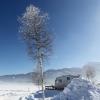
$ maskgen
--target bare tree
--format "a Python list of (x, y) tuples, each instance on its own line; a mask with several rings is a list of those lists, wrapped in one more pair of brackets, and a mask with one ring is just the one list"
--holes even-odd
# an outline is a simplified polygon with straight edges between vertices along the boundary
[(91, 80), (96, 76), (96, 72), (94, 67), (92, 65), (86, 64), (88, 65), (83, 66), (83, 74), (87, 80), (93, 81)]
[(26, 8), (26, 12), (18, 19), (20, 23), (20, 33), (22, 33), (22, 36), (24, 40), (28, 47), (28, 53), (37, 63), (37, 70), (39, 77), (40, 82), (41, 80), (43, 95), (43, 100), (44, 100), (45, 96), (44, 95), (44, 88), (43, 81), (44, 83), (43, 74), (43, 64), (46, 58), (50, 55), (52, 47), (52, 41), (51, 37), (52, 37), (50, 32), (48, 30), (47, 26), (48, 14), (41, 12), (40, 9), (32, 5), (31, 5)]

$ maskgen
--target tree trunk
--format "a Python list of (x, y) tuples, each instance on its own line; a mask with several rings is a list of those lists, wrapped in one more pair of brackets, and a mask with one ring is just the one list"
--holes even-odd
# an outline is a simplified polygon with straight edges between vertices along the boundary
[(39, 76), (39, 80), (41, 85), (42, 91), (42, 96), (43, 100), (45, 100), (44, 85), (44, 80), (43, 76), (44, 78), (43, 73), (43, 56), (40, 50), (38, 50), (38, 69), (36, 69), (40, 72), (38, 72)]
[(43, 100), (45, 100), (45, 96), (44, 89), (44, 82), (43, 69), (43, 63), (42, 54), (40, 58), (40, 62), (41, 74), (41, 80), (42, 92)]

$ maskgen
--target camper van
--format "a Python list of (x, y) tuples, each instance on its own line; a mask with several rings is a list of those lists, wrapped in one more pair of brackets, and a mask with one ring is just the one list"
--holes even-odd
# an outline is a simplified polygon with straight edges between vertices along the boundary
[(60, 90), (64, 89), (64, 87), (65, 87), (70, 83), (73, 78), (79, 78), (81, 76), (79, 75), (76, 76), (72, 75), (64, 75), (66, 76), (61, 76), (56, 78), (55, 83), (55, 89), (59, 89)]

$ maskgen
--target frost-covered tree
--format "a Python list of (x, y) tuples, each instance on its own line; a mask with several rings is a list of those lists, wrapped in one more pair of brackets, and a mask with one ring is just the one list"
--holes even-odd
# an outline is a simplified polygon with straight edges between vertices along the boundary
[(88, 65), (83, 66), (83, 76), (88, 80), (92, 81), (92, 79), (96, 76), (96, 72), (94, 67), (92, 65), (86, 64)]
[(24, 40), (27, 45), (28, 49), (28, 53), (33, 59), (33, 60), (37, 62), (37, 70), (39, 79), (41, 81), (43, 94), (43, 100), (44, 100), (44, 89), (43, 80), (44, 82), (43, 75), (43, 64), (46, 58), (50, 55), (52, 47), (52, 41), (51, 37), (52, 37), (50, 32), (48, 31), (47, 24), (48, 18), (48, 14), (41, 12), (41, 10), (33, 5), (31, 5), (27, 7), (25, 13), (18, 19), (20, 23), (20, 33), (21, 33)]

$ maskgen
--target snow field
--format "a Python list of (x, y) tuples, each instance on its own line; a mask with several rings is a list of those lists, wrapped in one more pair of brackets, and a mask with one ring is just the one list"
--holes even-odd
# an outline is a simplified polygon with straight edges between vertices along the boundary
[(20, 97), (23, 97), (30, 94), (31, 93), (33, 93), (37, 91), (38, 89), (38, 87), (30, 83), (26, 84), (20, 83), (22, 84), (18, 83), (0, 83), (0, 100), (19, 100)]

